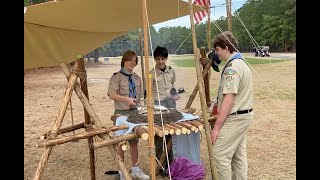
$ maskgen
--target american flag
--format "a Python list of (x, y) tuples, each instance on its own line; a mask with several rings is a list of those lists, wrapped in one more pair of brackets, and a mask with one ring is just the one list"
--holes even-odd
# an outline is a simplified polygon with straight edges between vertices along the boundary
[[(207, 14), (206, 9), (202, 9), (204, 10), (196, 13), (194, 13), (194, 16), (195, 24), (198, 24)], [(210, 0), (194, 0), (194, 4), (203, 6), (207, 6), (207, 3), (210, 7)]]

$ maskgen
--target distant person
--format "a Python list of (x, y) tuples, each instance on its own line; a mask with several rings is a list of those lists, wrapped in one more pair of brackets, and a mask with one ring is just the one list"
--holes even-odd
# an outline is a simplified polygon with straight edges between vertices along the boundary
[[(134, 67), (138, 64), (138, 59), (136, 53), (132, 51), (128, 50), (123, 54), (121, 62), (121, 68), (119, 72), (114, 73), (109, 82), (108, 95), (110, 99), (114, 100), (114, 106), (115, 108), (114, 115), (119, 114), (127, 116), (138, 113), (137, 106), (142, 95), (142, 85), (141, 78), (137, 74), (133, 72)], [(146, 180), (151, 178), (143, 172), (138, 166), (138, 143), (139, 139), (129, 140), (132, 166), (131, 171), (131, 177), (136, 178)], [(124, 153), (122, 149), (118, 147), (117, 151), (120, 156), (124, 161)], [(116, 122), (113, 122), (115, 126)]]
[(248, 163), (247, 162), (246, 137), (247, 131), (253, 119), (253, 88), (252, 75), (251, 71), (240, 53), (237, 52), (236, 48), (238, 44), (237, 40), (231, 32), (226, 31), (217, 35), (213, 42), (213, 46), (217, 55), (223, 60), (227, 62), (226, 63), (221, 73), (221, 76), (217, 99), (218, 113), (214, 127), (211, 131), (211, 138), (213, 145), (214, 156), (218, 177), (221, 180), (247, 180)]
[[(168, 52), (165, 47), (157, 46), (153, 53), (154, 59), (156, 62), (156, 66), (150, 72), (151, 75), (152, 73), (153, 91), (154, 105), (159, 105), (159, 100), (161, 106), (168, 108), (176, 108), (176, 101), (180, 96), (177, 94), (175, 86), (176, 79), (176, 75), (174, 70), (171, 66), (167, 66), (166, 63), (168, 59)], [(155, 136), (156, 156), (159, 160), (163, 151), (163, 137)], [(165, 170), (160, 170), (160, 175), (167, 176), (166, 171), (168, 167), (166, 160), (163, 165), (165, 168)], [(173, 153), (171, 148), (168, 155), (169, 159), (169, 163), (171, 163), (173, 158)], [(172, 135), (166, 135), (166, 142), (168, 142)], [(158, 90), (157, 88), (158, 85)], [(159, 93), (159, 98), (158, 96)]]

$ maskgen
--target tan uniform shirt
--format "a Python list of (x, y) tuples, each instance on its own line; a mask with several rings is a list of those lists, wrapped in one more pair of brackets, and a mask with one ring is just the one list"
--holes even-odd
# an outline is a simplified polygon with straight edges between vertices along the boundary
[[(153, 94), (154, 100), (164, 100), (165, 98), (170, 96), (170, 92), (171, 88), (175, 88), (174, 82), (175, 84), (176, 77), (174, 69), (169, 66), (166, 66), (166, 68), (164, 71), (164, 72), (158, 69), (159, 68), (155, 68), (156, 70), (156, 78), (154, 76), (154, 68), (149, 72), (151, 73), (153, 78), (152, 79), (153, 85), (152, 90), (153, 88)], [(160, 99), (158, 99), (158, 93), (156, 83), (156, 79), (157, 77), (157, 82), (158, 86)]]
[(225, 69), (222, 73), (219, 89), (218, 102), (218, 112), (220, 109), (223, 98), (223, 95), (232, 93), (235, 94), (235, 98), (234, 103), (230, 112), (230, 114), (231, 114), (237, 111), (246, 110), (253, 108), (253, 88), (252, 75), (251, 71), (248, 66), (243, 60), (239, 59), (235, 59), (228, 63)]
[[(129, 97), (129, 89), (128, 76), (126, 76), (119, 72), (115, 73), (114, 73), (109, 82), (108, 92), (107, 94), (109, 95), (113, 93), (123, 96), (125, 96)], [(141, 79), (137, 74), (133, 72), (132, 74), (132, 78), (135, 84), (136, 94), (137, 103), (139, 102), (140, 98), (141, 96), (142, 98), (142, 83)], [(126, 102), (118, 101), (114, 101), (114, 105), (115, 109), (120, 110), (126, 110), (130, 109), (130, 107)]]

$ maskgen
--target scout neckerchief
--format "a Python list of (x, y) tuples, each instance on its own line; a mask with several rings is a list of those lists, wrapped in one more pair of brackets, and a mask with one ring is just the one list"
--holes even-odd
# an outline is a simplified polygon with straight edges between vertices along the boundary
[(218, 103), (218, 99), (220, 91), (221, 82), (223, 74), (225, 70), (225, 69), (229, 63), (235, 59), (239, 59), (243, 60), (243, 58), (241, 54), (240, 53), (236, 53), (235, 55), (231, 57), (231, 58), (225, 65), (221, 73), (220, 82), (218, 90), (217, 98), (216, 99), (216, 103)]
[(129, 93), (129, 97), (136, 98), (136, 92), (134, 80), (132, 78), (132, 74), (128, 74), (123, 67), (122, 67), (120, 71), (119, 72), (128, 77)]

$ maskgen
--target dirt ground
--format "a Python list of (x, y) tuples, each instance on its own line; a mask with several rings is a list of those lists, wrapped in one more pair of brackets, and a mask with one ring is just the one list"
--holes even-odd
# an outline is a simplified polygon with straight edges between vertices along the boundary
[[(281, 179), (292, 180), (296, 179), (296, 77), (296, 61), (286, 61), (279, 63), (252, 65), (254, 80), (254, 103), (255, 118), (248, 132), (247, 146), (249, 167), (248, 180), (270, 180)], [(60, 67), (26, 70), (24, 77), (24, 179), (32, 179), (45, 148), (36, 148), (36, 144), (40, 142), (39, 136), (51, 130), (58, 114), (67, 84), (65, 76)], [(78, 180), (90, 180), (90, 172), (87, 140), (80, 140), (63, 144), (54, 147), (51, 153), (43, 175), (43, 180), (63, 180), (67, 179)], [(120, 58), (113, 58), (106, 62), (102, 61), (98, 64), (87, 63), (86, 69), (90, 102), (101, 123), (105, 126), (112, 126), (110, 118), (114, 111), (113, 103), (106, 94), (109, 80), (113, 73), (118, 71), (120, 67)], [(196, 72), (195, 68), (177, 67), (170, 60), (175, 59), (184, 59), (184, 56), (169, 56), (169, 64), (176, 70), (177, 78), (177, 87), (184, 87), (186, 92), (181, 94), (181, 98), (177, 103), (178, 110), (184, 108), (197, 82)], [(104, 172), (117, 169), (108, 148), (104, 147), (96, 150), (95, 160), (97, 180), (105, 179)], [(61, 127), (64, 127), (84, 122), (83, 107), (77, 96), (74, 92), (72, 98), (72, 108), (69, 106)], [(149, 172), (148, 142), (140, 139), (139, 146), (139, 165), (145, 172)], [(204, 130), (201, 137), (201, 156), (206, 168), (206, 179), (211, 179), (208, 149)], [(210, 83), (211, 95), (215, 95), (217, 91), (217, 85), (220, 74), (212, 70)], [(200, 99), (198, 95), (191, 106), (197, 109), (196, 114), (201, 115)], [(131, 166), (129, 150), (125, 154), (125, 162), (127, 167)], [(141, 68), (140, 64), (133, 70), (141, 75)], [(76, 130), (76, 135), (84, 130)], [(153, 59), (150, 59), (150, 67), (153, 63)]]

